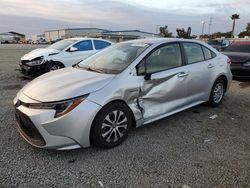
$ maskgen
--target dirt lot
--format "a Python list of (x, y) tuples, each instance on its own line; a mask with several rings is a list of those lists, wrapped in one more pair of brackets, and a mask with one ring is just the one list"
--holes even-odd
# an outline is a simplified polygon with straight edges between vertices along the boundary
[[(51, 151), (34, 148), (25, 142), (19, 135), (17, 131), (12, 101), (18, 90), (28, 81), (22, 79), (21, 74), (18, 70), (18, 63), (21, 56), (30, 50), (39, 47), (32, 45), (0, 45), (0, 132), (0, 187), (103, 187), (148, 187), (182, 187), (186, 185), (193, 187), (250, 187), (250, 81), (233, 81), (230, 91), (226, 94), (223, 104), (217, 108), (212, 108), (202, 105), (190, 109), (148, 125), (131, 130), (129, 137), (122, 145), (110, 150), (103, 150), (93, 147), (69, 151)], [(215, 119), (208, 118), (215, 114), (219, 116)]]

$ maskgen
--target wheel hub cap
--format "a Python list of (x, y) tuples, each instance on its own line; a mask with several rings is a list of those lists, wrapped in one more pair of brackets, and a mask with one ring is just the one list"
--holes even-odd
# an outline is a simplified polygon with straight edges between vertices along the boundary
[(102, 137), (108, 142), (116, 142), (123, 136), (127, 129), (127, 125), (128, 121), (126, 116), (123, 112), (119, 110), (115, 110), (115, 111), (110, 112), (105, 118), (102, 124), (101, 130), (102, 134)]
[(223, 96), (224, 90), (223, 84), (222, 83), (218, 83), (215, 87), (213, 93), (213, 99), (215, 103), (219, 103), (221, 100)]

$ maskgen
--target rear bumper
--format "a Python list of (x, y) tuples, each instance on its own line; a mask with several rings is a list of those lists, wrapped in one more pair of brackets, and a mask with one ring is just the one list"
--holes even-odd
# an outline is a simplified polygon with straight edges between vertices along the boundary
[(233, 77), (239, 77), (246, 78), (250, 78), (250, 66), (236, 65), (231, 64), (231, 70)]

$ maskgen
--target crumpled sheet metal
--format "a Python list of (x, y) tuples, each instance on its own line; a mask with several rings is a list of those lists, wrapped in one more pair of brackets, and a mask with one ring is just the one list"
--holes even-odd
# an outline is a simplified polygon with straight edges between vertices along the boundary
[(173, 106), (179, 106), (180, 100), (174, 100), (177, 98), (182, 98), (177, 96), (183, 95), (183, 87), (179, 85), (180, 80), (175, 74), (164, 78), (154, 79), (147, 81), (143, 82), (141, 88), (140, 97), (142, 102), (140, 105), (142, 109), (143, 107), (143, 116), (144, 120), (158, 116), (173, 110)]

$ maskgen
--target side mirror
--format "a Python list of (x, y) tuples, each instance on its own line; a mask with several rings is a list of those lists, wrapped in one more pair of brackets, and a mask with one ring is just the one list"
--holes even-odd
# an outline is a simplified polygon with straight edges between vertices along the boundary
[(68, 51), (70, 52), (74, 52), (79, 50), (75, 47), (70, 47)]
[(148, 73), (146, 74), (145, 74), (144, 78), (147, 82), (147, 80), (151, 80), (151, 75), (153, 74)]

